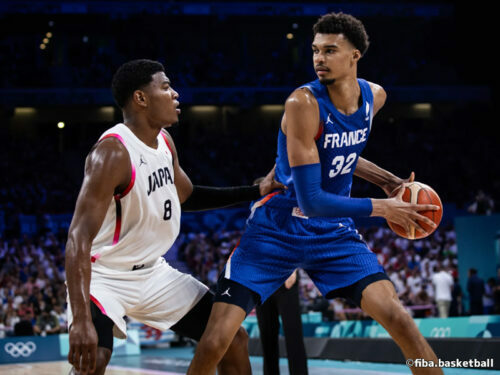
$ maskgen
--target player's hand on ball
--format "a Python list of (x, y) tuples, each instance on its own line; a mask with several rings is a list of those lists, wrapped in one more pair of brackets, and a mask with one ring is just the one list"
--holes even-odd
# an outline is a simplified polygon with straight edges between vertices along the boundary
[(267, 195), (268, 194), (274, 190), (279, 189), (287, 189), (287, 187), (283, 184), (275, 180), (275, 171), (276, 165), (274, 165), (274, 166), (270, 172), (263, 178), (258, 180), (259, 185), (259, 189), (261, 196)]
[(399, 188), (404, 184), (406, 183), (413, 182), (415, 179), (415, 173), (412, 171), (409, 177), (405, 179), (398, 179), (398, 180), (388, 184), (383, 187), (384, 192), (385, 192), (388, 197), (391, 196), (394, 191)]
[[(388, 221), (401, 227), (407, 234), (406, 238), (411, 238), (412, 228), (427, 235), (433, 231), (437, 226), (432, 220), (425, 216), (420, 214), (421, 211), (437, 211), (441, 209), (440, 206), (432, 204), (424, 204), (408, 203), (403, 200), (403, 195), (406, 189), (400, 189), (397, 195), (391, 198), (380, 200), (373, 200), (373, 211), (372, 216), (382, 216)], [(425, 223), (427, 228), (431, 230), (425, 230), (420, 223)]]

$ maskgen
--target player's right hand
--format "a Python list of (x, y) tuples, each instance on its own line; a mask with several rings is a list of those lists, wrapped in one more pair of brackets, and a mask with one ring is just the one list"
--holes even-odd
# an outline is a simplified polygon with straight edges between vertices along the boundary
[(69, 336), (69, 345), (70, 345), (68, 357), (68, 362), (73, 365), (76, 371), (83, 375), (91, 374), (95, 371), (96, 367), (97, 348), (98, 340), (97, 334), (94, 326), (91, 320), (85, 320), (80, 322), (73, 322), (70, 329)]
[(432, 228), (436, 228), (436, 224), (431, 220), (425, 216), (418, 213), (421, 211), (436, 211), (440, 209), (439, 206), (431, 204), (415, 204), (404, 202), (402, 198), (404, 191), (402, 188), (396, 197), (379, 200), (372, 200), (373, 204), (373, 211), (372, 216), (383, 216), (386, 220), (399, 225), (405, 229), (407, 233), (411, 233), (411, 227), (414, 226), (416, 230), (427, 234), (427, 231), (423, 229), (421, 225), (418, 224), (418, 221), (424, 222)]

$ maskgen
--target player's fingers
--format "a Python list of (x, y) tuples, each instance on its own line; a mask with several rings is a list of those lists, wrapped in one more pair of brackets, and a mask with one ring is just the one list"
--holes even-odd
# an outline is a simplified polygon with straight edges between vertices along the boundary
[(70, 345), (70, 347), (68, 355), (68, 362), (73, 365), (74, 359), (73, 360), (74, 354), (74, 346), (72, 345)]
[(415, 178), (415, 173), (412, 171), (408, 180), (409, 182), (413, 182)]
[(96, 367), (97, 347), (94, 345), (90, 348), (89, 353), (89, 369), (90, 373), (94, 373), (96, 368)]
[(418, 212), (421, 211), (435, 211), (440, 210), (440, 206), (429, 204), (416, 204), (412, 205), (412, 209), (413, 209)]
[(275, 180), (273, 182), (276, 187), (280, 189), (287, 189), (287, 186), (282, 183)]
[(89, 357), (88, 349), (86, 348), (82, 351), (81, 360), (81, 367), (80, 371), (81, 375), (85, 375), (88, 373)]
[(81, 350), (80, 346), (76, 346), (73, 355), (73, 365), (76, 371), (80, 371), (81, 367)]

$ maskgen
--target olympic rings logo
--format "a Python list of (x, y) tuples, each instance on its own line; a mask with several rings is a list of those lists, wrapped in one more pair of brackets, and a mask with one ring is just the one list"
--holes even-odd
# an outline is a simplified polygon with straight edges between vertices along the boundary
[(28, 357), (33, 353), (35, 352), (37, 348), (35, 343), (31, 342), (33, 341), (29, 341), (25, 343), (24, 342), (10, 343), (5, 344), (4, 348), (6, 352), (12, 356), (12, 357), (17, 358), (21, 356), (24, 357)]
[(434, 327), (431, 331), (430, 336), (433, 337), (450, 337), (451, 335), (451, 328), (449, 327)]

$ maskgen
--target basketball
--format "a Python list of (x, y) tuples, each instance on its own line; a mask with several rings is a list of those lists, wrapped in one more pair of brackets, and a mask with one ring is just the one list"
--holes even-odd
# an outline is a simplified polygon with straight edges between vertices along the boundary
[(443, 210), (441, 201), (438, 195), (430, 186), (417, 182), (413, 182), (405, 184), (391, 193), (391, 197), (397, 196), (401, 189), (405, 189), (402, 198), (405, 202), (416, 204), (431, 204), (439, 206), (441, 208), (436, 211), (420, 211), (419, 214), (427, 217), (437, 225), (436, 228), (432, 228), (424, 222), (418, 222), (421, 227), (425, 230), (428, 230), (428, 234), (422, 232), (418, 230), (412, 225), (409, 235), (402, 226), (388, 221), (389, 227), (397, 234), (402, 237), (409, 239), (419, 239), (424, 238), (431, 234), (438, 226), (442, 218)]

